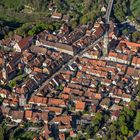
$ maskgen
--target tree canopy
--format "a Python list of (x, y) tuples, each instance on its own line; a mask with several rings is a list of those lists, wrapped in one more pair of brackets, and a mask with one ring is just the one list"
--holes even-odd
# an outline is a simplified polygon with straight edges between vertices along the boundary
[(134, 127), (136, 130), (140, 130), (140, 111), (138, 109), (136, 117), (134, 121)]

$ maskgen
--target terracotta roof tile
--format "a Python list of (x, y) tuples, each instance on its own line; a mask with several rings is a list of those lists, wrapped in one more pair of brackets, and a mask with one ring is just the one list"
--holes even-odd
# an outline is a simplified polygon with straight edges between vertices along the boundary
[(85, 108), (85, 102), (79, 101), (77, 101), (76, 104), (75, 109), (81, 111), (83, 111)]
[(71, 89), (67, 87), (64, 87), (63, 92), (66, 93), (70, 93), (70, 91)]
[(65, 102), (61, 99), (49, 98), (48, 103), (48, 105), (61, 106), (66, 106)]
[(22, 51), (25, 47), (29, 46), (30, 42), (32, 38), (33, 37), (28, 36), (28, 37), (21, 39), (18, 43), (18, 44)]
[(31, 119), (33, 115), (33, 112), (29, 110), (26, 110), (25, 113), (25, 118), (27, 119)]

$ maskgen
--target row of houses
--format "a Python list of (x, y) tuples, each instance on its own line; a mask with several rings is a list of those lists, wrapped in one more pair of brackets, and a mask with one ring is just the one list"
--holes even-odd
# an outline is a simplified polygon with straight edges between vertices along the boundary
[[(117, 120), (118, 117), (121, 110), (124, 106), (129, 106), (129, 102), (134, 99), (135, 91), (135, 87), (136, 83), (139, 78), (139, 50), (137, 47), (134, 52), (133, 47), (121, 42), (115, 47), (110, 48), (107, 57), (102, 56), (102, 51), (104, 47), (103, 40), (91, 48), (80, 57), (78, 57), (75, 61), (68, 65), (56, 75), (51, 78), (49, 77), (55, 73), (79, 51), (90, 45), (102, 35), (104, 30), (103, 25), (98, 23), (92, 24), (93, 23), (79, 27), (72, 32), (54, 34), (50, 35), (49, 31), (44, 31), (33, 38), (26, 38), (22, 39), (16, 35), (15, 39), (10, 39), (10, 43), (4, 45), (4, 40), (1, 42), (3, 46), (12, 47), (16, 52), (11, 52), (7, 54), (7, 58), (3, 61), (3, 54), (1, 51), (0, 56), (1, 60), (0, 63), (4, 66), (13, 66), (15, 73), (13, 77), (17, 84), (13, 87), (11, 92), (7, 89), (0, 89), (0, 96), (4, 98), (1, 107), (2, 112), (4, 116), (9, 118), (16, 123), (24, 123), (24, 120), (29, 122), (38, 123), (44, 121), (43, 134), (47, 140), (50, 135), (62, 139), (68, 134), (75, 137), (82, 128), (83, 123), (89, 125), (92, 121), (96, 112), (109, 112), (112, 120)], [(45, 80), (50, 78), (49, 82), (44, 85), (38, 92), (35, 92)], [(30, 40), (35, 41), (34, 43), (30, 44)], [(4, 79), (4, 71), (1, 72)], [(23, 75), (21, 79), (17, 76)], [(11, 63), (4, 63), (8, 61)], [(18, 42), (15, 44), (12, 42)]]
[[(1, 111), (4, 117), (9, 119), (13, 122), (17, 124), (23, 124), (28, 121), (29, 122), (36, 123), (43, 122), (47, 128), (43, 128), (43, 134), (47, 134), (46, 137), (52, 134), (55, 128), (56, 128), (60, 131), (59, 136), (64, 136), (63, 133), (67, 132), (71, 132), (74, 125), (72, 121), (75, 117), (67, 112), (75, 112), (84, 111), (88, 105), (85, 99), (90, 103), (94, 97), (95, 98), (100, 99), (101, 93), (96, 93), (91, 95), (92, 90), (93, 82), (85, 79), (81, 79), (81, 85), (87, 87), (87, 92), (81, 88), (81, 92), (78, 88), (79, 86), (74, 83), (69, 81), (75, 81), (76, 72), (78, 69), (77, 64), (73, 64), (52, 79), (39, 93), (35, 94), (34, 93), (43, 83), (45, 80), (49, 79), (51, 75), (55, 73), (76, 54), (87, 46), (91, 44), (103, 34), (104, 30), (103, 25), (99, 23), (94, 24), (96, 25), (91, 24), (85, 25), (80, 26), (71, 32), (66, 24), (62, 25), (62, 26), (57, 34), (51, 33), (48, 31), (44, 31), (33, 37), (28, 37), (22, 38), (21, 36), (15, 35), (11, 38), (5, 39), (0, 41), (1, 46), (6, 49), (10, 49), (10, 51), (0, 51), (1, 77), (1, 84), (6, 85), (10, 89), (0, 88), (0, 95), (3, 99), (1, 107)], [(77, 101), (77, 97), (80, 97), (81, 99)], [(91, 87), (88, 87), (90, 83), (91, 83)], [(91, 97), (89, 101), (88, 95)]]

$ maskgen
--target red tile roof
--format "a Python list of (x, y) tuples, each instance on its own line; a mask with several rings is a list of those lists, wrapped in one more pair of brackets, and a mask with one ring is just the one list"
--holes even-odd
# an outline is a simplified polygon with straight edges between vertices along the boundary
[(46, 104), (47, 106), (47, 101), (48, 99), (44, 97), (36, 96), (32, 96), (29, 101), (29, 103), (42, 104)]
[(75, 109), (81, 111), (83, 111), (85, 108), (85, 102), (79, 101), (77, 101), (76, 104)]
[(61, 99), (49, 98), (48, 103), (48, 105), (61, 106), (66, 106), (65, 102), (63, 102), (65, 101)]
[(130, 42), (126, 40), (122, 40), (121, 43), (126, 43), (127, 46), (138, 47), (140, 47), (140, 44), (132, 42)]
[(57, 122), (61, 123), (61, 122), (65, 124), (70, 124), (71, 120), (72, 122), (72, 117), (71, 116), (63, 115), (61, 116), (57, 116), (53, 118), (52, 122)]
[(66, 93), (70, 93), (70, 88), (66, 87), (64, 87), (63, 92)]
[(117, 58), (117, 53), (110, 51), (108, 55), (109, 57), (113, 57)]
[(29, 42), (31, 41), (32, 37), (28, 36), (28, 37), (21, 39), (18, 43), (18, 44), (22, 51), (25, 47), (29, 46)]
[(29, 110), (26, 110), (25, 113), (25, 118), (27, 119), (31, 119), (33, 115), (33, 112)]

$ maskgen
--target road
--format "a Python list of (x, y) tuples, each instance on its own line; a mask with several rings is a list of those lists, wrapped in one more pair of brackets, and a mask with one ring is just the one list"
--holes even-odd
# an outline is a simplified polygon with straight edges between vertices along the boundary
[(104, 35), (99, 38), (92, 44), (87, 47), (83, 50), (77, 54), (65, 64), (55, 73), (47, 80), (40, 86), (38, 90), (33, 93), (35, 96), (37, 93), (41, 93), (40, 92), (45, 86), (46, 85), (56, 76), (59, 74), (60, 74), (60, 73), (63, 69), (69, 65), (71, 65), (76, 59), (76, 58), (81, 56), (88, 50), (94, 46), (98, 43), (103, 39)]
[[(101, 37), (97, 39), (94, 43), (90, 45), (83, 50), (77, 54), (65, 64), (55, 73), (47, 80), (40, 86), (38, 90), (33, 93), (34, 95), (38, 93), (40, 93), (40, 92), (44, 87), (46, 85), (57, 75), (61, 72), (64, 68), (65, 67), (73, 63), (76, 59), (76, 58), (81, 56), (88, 50), (94, 46), (103, 39), (106, 35), (106, 33), (104, 33)], [(109, 19), (110, 17), (111, 11), (113, 4), (114, 0), (109, 0), (109, 1), (105, 17), (106, 21), (106, 25), (107, 24), (109, 23)]]
[(106, 13), (105, 17), (106, 21), (106, 24), (110, 23), (109, 22), (109, 20), (112, 8), (114, 0), (109, 0), (109, 1)]

